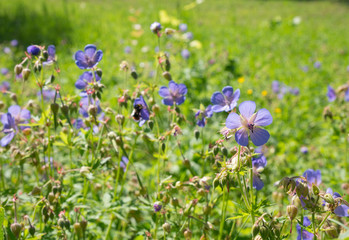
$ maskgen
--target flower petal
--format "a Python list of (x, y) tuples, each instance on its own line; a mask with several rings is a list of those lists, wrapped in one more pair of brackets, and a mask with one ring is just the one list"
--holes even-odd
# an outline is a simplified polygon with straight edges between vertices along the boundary
[(8, 110), (8, 111), (12, 116), (12, 117), (16, 118), (16, 117), (20, 116), (21, 109), (20, 106), (16, 105), (12, 105), (14, 106), (10, 106)]
[(243, 128), (239, 130), (235, 133), (235, 139), (238, 144), (242, 146), (247, 146), (249, 141), (248, 140), (248, 131), (247, 133), (246, 129)]
[(97, 63), (101, 61), (103, 56), (103, 52), (100, 50), (98, 50), (95, 55), (94, 54), (93, 60), (96, 64), (95, 65), (96, 65), (98, 64)]
[(159, 90), (159, 95), (164, 98), (169, 97), (170, 95), (169, 89), (165, 86), (162, 86)]
[(260, 190), (264, 187), (264, 183), (263, 182), (258, 175), (253, 175), (253, 188), (257, 189), (255, 190)]
[(232, 101), (235, 102), (237, 102), (239, 100), (240, 96), (240, 89), (237, 89), (234, 94), (233, 97)]
[(349, 102), (349, 86), (345, 93), (345, 97), (344, 98), (346, 102)]
[(75, 84), (75, 86), (76, 88), (82, 90), (80, 89), (85, 89), (87, 85), (88, 84), (84, 81), (80, 79), (78, 79)]
[(273, 120), (273, 119), (270, 113), (267, 109), (260, 109), (257, 113), (257, 115), (254, 121), (254, 125), (257, 126), (266, 126), (271, 124)]
[(0, 142), (2, 147), (5, 147), (6, 146), (11, 142), (15, 135), (15, 134), (14, 130), (13, 132), (11, 132), (2, 138)]
[(178, 84), (176, 83), (172, 80), (169, 82), (169, 90), (172, 92), (176, 92), (178, 89)]
[(221, 106), (223, 105), (213, 105), (212, 107), (212, 111), (215, 112), (221, 112), (226, 110), (226, 105)]
[(177, 105), (181, 105), (185, 100), (185, 96), (179, 96), (181, 97), (177, 97), (175, 100), (175, 101)]
[(25, 109), (22, 109), (21, 113), (20, 114), (20, 118), (22, 119), (26, 119), (27, 120), (31, 118), (31, 114), (29, 110)]
[(241, 121), (241, 120), (240, 116), (236, 113), (235, 114), (234, 112), (229, 114), (226, 120), (226, 127), (230, 129), (234, 129), (238, 128), (242, 126)]
[(75, 60), (76, 60), (75, 62), (77, 66), (81, 69), (86, 69), (88, 67), (88, 63), (86, 61), (85, 55), (83, 51), (80, 50), (75, 53)]
[(256, 127), (253, 129), (253, 133), (251, 130), (250, 132), (250, 136), (252, 141), (254, 145), (259, 146), (261, 146), (265, 144), (269, 140), (270, 136), (269, 132), (264, 129)]
[(227, 87), (224, 87), (222, 91), (223, 93), (230, 102), (233, 98), (234, 94), (234, 92), (233, 87), (229, 86), (225, 86)]
[(205, 127), (205, 122), (206, 124), (205, 119), (206, 118), (202, 118), (202, 119), (197, 120), (197, 125), (200, 127)]
[(149, 120), (149, 111), (147, 109), (143, 109), (140, 111), (142, 119), (147, 120)]
[(85, 53), (85, 55), (86, 55), (91, 59), (93, 58), (95, 54), (97, 49), (95, 45), (91, 44), (87, 44), (89, 45), (86, 45), (84, 49)]
[(179, 94), (184, 95), (188, 94), (187, 93), (187, 88), (185, 84), (179, 84), (178, 86), (178, 90)]
[(253, 114), (255, 112), (256, 106), (255, 102), (251, 101), (246, 101), (242, 102), (239, 106), (239, 110), (243, 117), (248, 120)]
[(165, 105), (169, 106), (173, 106), (174, 100), (171, 98), (166, 98), (162, 100), (162, 103)]
[(343, 204), (339, 206), (334, 210), (334, 212), (335, 214), (340, 217), (347, 217), (349, 216), (348, 209), (349, 211), (349, 207)]
[(225, 105), (225, 101), (223, 100), (225, 100), (223, 94), (220, 92), (216, 92), (212, 94), (211, 100), (212, 104), (217, 105)]
[(49, 45), (47, 49), (48, 55), (52, 57), (53, 59), (55, 56), (56, 50), (54, 45)]
[(334, 89), (329, 85), (328, 86), (328, 90), (327, 94), (328, 98), (328, 101), (331, 102), (335, 101), (336, 97), (336, 94)]

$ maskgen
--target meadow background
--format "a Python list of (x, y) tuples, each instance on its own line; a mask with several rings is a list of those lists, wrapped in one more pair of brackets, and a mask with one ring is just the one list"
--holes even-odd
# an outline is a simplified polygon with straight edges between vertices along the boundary
[[(159, 21), (164, 27), (178, 29), (178, 23), (186, 23), (196, 42), (193, 47), (187, 42), (165, 37), (161, 44), (162, 50), (169, 51), (171, 58), (171, 74), (174, 81), (187, 84), (188, 90), (187, 100), (181, 107), (181, 112), (186, 116), (188, 123), (183, 129), (182, 144), (183, 150), (195, 169), (201, 169), (201, 164), (195, 154), (202, 146), (201, 141), (194, 138), (195, 122), (194, 109), (198, 109), (200, 104), (209, 105), (212, 93), (228, 85), (241, 90), (240, 102), (247, 100), (255, 101), (260, 108), (268, 108), (274, 119), (273, 124), (268, 127), (271, 137), (266, 146), (268, 163), (263, 172), (264, 188), (259, 194), (270, 200), (272, 193), (276, 191), (275, 183), (285, 176), (298, 176), (309, 168), (321, 170), (323, 183), (341, 193), (341, 185), (348, 182), (348, 142), (345, 137), (348, 133), (348, 119), (340, 114), (349, 110), (349, 104), (339, 106), (339, 102), (329, 103), (326, 95), (328, 84), (336, 88), (348, 82), (349, 72), (349, 6), (348, 2), (326, 1), (204, 1), (199, 4), (189, 0), (165, 1), (118, 1), (104, 0), (98, 1), (38, 0), (34, 2), (15, 0), (10, 1), (0, 0), (0, 68), (8, 68), (12, 74), (0, 75), (0, 82), (7, 80), (11, 83), (11, 91), (17, 94), (22, 106), (30, 99), (37, 101), (35, 81), (30, 82), (22, 93), (22, 83), (13, 81), (12, 69), (23, 58), (27, 45), (36, 44), (43, 46), (55, 44), (57, 57), (61, 71), (60, 86), (67, 96), (79, 95), (73, 84), (82, 72), (76, 67), (73, 56), (76, 51), (91, 43), (104, 52), (103, 59), (97, 66), (103, 70), (103, 83), (105, 87), (101, 105), (103, 109), (108, 108), (117, 109), (120, 86), (124, 85), (124, 72), (120, 71), (120, 63), (125, 60), (135, 67), (142, 81), (151, 81), (151, 72), (156, 70), (156, 55), (157, 39), (148, 27), (155, 21)], [(24, 168), (24, 180), (27, 184), (19, 185), (13, 180), (16, 166), (5, 168), (5, 180), (8, 188), (0, 190), (0, 203), (16, 193), (31, 191), (35, 181), (31, 185), (30, 167)], [(141, 154), (145, 144), (139, 143), (134, 150), (134, 161), (146, 184), (152, 185), (155, 181), (156, 162), (151, 155), (145, 157)], [(223, 127), (227, 113), (210, 118), (204, 130), (205, 143), (213, 143), (220, 139), (219, 130)], [(271, 90), (274, 79), (292, 88), (299, 88), (299, 95), (287, 94), (281, 99)], [(120, 226), (111, 236), (115, 239), (131, 239), (143, 233), (133, 221), (132, 236), (127, 236)], [(92, 217), (104, 219), (89, 230), (96, 233), (98, 239), (103, 237), (109, 222), (109, 217)], [(181, 167), (169, 165), (170, 171), (180, 179), (185, 180), (190, 174)], [(323, 119), (324, 108), (329, 105), (335, 114), (334, 121)], [(179, 151), (173, 151), (169, 161), (174, 165), (181, 164)], [(57, 151), (56, 160), (65, 165), (67, 153)], [(5, 112), (12, 102), (8, 96), (2, 94), (1, 99), (7, 106), (0, 111)], [(3, 51), (16, 38), (19, 44), (8, 53)], [(103, 185), (109, 178), (98, 174), (95, 180)], [(181, 55), (182, 48), (190, 50), (190, 58), (184, 59)], [(3, 162), (11, 162), (6, 150), (2, 149)], [(247, 238), (249, 231), (242, 231), (240, 239)], [(301, 147), (308, 147), (308, 154), (301, 153)], [(134, 30), (134, 24), (141, 24), (141, 30)], [(128, 86), (135, 86), (136, 82), (130, 78)], [(79, 156), (75, 155), (75, 166), (79, 166)], [(163, 79), (160, 85), (167, 85), (167, 81)], [(161, 111), (167, 112), (163, 105)], [(131, 128), (137, 130), (138, 124)], [(26, 213), (24, 205), (21, 212)], [(297, 17), (302, 20), (297, 24)]]

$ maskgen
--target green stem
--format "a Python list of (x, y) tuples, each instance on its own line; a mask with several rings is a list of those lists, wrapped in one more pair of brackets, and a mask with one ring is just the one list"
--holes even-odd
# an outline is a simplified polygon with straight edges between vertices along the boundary
[(251, 206), (251, 210), (252, 226), (255, 222), (254, 209), (254, 204), (253, 189), (253, 170), (251, 167), (250, 172), (250, 196)]
[(325, 217), (322, 221), (317, 228), (317, 231), (321, 230), (321, 228), (329, 216), (330, 216), (331, 212), (328, 212)]
[(219, 233), (219, 237), (218, 239), (220, 240), (222, 237), (224, 227), (225, 219), (225, 211), (223, 211), (227, 208), (225, 208), (226, 200), (226, 189), (224, 185), (223, 187), (223, 196), (221, 212), (221, 220)]
[(317, 240), (316, 230), (315, 217), (315, 212), (312, 212), (312, 224), (314, 235), (314, 240)]

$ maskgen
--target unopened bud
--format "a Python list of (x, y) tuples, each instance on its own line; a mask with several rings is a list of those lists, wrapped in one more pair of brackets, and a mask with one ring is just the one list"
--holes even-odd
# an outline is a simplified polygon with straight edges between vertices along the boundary
[(41, 65), (40, 61), (37, 61), (34, 65), (34, 72), (40, 72), (42, 68), (42, 63)]
[(196, 129), (194, 132), (194, 134), (197, 141), (200, 137), (200, 131)]
[(158, 113), (160, 109), (160, 108), (158, 104), (154, 104), (152, 108), (152, 111), (156, 113)]
[(58, 223), (59, 226), (63, 229), (65, 226), (65, 220), (63, 218), (59, 218)]
[(148, 127), (152, 130), (154, 126), (154, 122), (151, 120), (149, 120), (148, 123)]
[(165, 34), (169, 36), (170, 35), (174, 34), (176, 31), (176, 30), (170, 28), (166, 28), (165, 30)]
[(33, 238), (34, 236), (36, 231), (35, 227), (31, 224), (30, 223), (29, 229), (29, 233), (30, 233)]
[(219, 151), (218, 147), (216, 145), (215, 147), (214, 145), (213, 150), (214, 155), (217, 155)]
[(227, 157), (228, 156), (228, 152), (227, 148), (223, 147), (221, 149), (222, 154)]
[(197, 191), (198, 195), (203, 196), (207, 195), (206, 194), (205, 190), (201, 188)]
[(59, 104), (55, 103), (53, 103), (49, 106), (51, 107), (51, 111), (56, 115), (58, 113), (59, 109)]
[(263, 238), (259, 235), (258, 235), (253, 239), (256, 240), (263, 240)]
[(83, 232), (85, 232), (85, 231), (87, 227), (88, 222), (87, 221), (84, 217), (80, 222), (80, 225)]
[(98, 111), (98, 110), (97, 106), (93, 105), (90, 105), (88, 108), (88, 113), (92, 116), (96, 116)]
[(287, 208), (287, 214), (289, 217), (291, 221), (296, 217), (298, 212), (298, 208), (294, 205), (288, 205)]
[(22, 76), (24, 80), (24, 81), (28, 80), (29, 77), (31, 72), (30, 69), (26, 68), (22, 70)]
[(43, 57), (45, 61), (48, 59), (49, 55), (47, 50), (44, 50), (43, 53)]
[(170, 233), (171, 229), (171, 225), (170, 224), (166, 222), (166, 223), (163, 224), (162, 227), (164, 230), (165, 231), (168, 233)]
[(70, 228), (70, 222), (67, 218), (64, 223), (65, 228), (69, 230)]
[(323, 112), (323, 116), (325, 120), (328, 118), (333, 119), (333, 114), (329, 106), (328, 106), (324, 108)]
[(192, 231), (191, 233), (190, 229), (186, 229), (184, 232), (184, 234), (185, 240), (190, 240), (192, 237)]
[(64, 115), (68, 115), (69, 111), (69, 107), (66, 105), (62, 105), (61, 107), (61, 111), (62, 111)]
[(309, 191), (308, 186), (304, 183), (300, 182), (296, 188), (296, 192), (298, 196), (299, 197), (303, 196), (304, 197), (308, 195)]
[(318, 194), (319, 196), (320, 191), (318, 187), (314, 184), (312, 186), (312, 190), (313, 194), (317, 196)]
[(115, 120), (121, 125), (123, 125), (125, 119), (124, 115), (118, 114), (115, 116)]
[(12, 223), (10, 227), (12, 232), (18, 240), (20, 233), (22, 229), (22, 225), (18, 223)]
[(172, 197), (171, 203), (173, 206), (178, 207), (179, 205), (179, 203), (178, 199), (174, 197), (173, 199)]
[(101, 78), (103, 73), (101, 69), (99, 67), (96, 71), (96, 74)]
[(112, 140), (112, 139), (116, 139), (117, 135), (115, 132), (110, 132), (107, 134), (108, 138)]
[(331, 238), (336, 238), (334, 239), (338, 238), (339, 234), (337, 228), (334, 226), (330, 226), (330, 227), (325, 229), (326, 234)]
[(134, 68), (131, 72), (132, 79), (133, 77), (136, 81), (138, 79), (138, 75), (136, 71), (135, 70)]
[(166, 72), (162, 72), (164, 73), (162, 74), (164, 78), (168, 80), (168, 81), (172, 80), (172, 77), (171, 75), (168, 71), (164, 71)]
[(334, 204), (335, 203), (334, 199), (332, 195), (328, 193), (326, 193), (323, 197), (323, 198), (327, 203)]
[(255, 223), (252, 228), (252, 233), (253, 237), (255, 237), (259, 234), (260, 228), (260, 226), (259, 225)]
[(85, 176), (86, 174), (90, 173), (89, 167), (84, 166), (80, 168), (80, 174)]
[(3, 109), (5, 105), (3, 101), (0, 101), (0, 109)]
[(171, 67), (171, 64), (168, 58), (166, 58), (165, 65), (165, 69), (166, 71), (170, 71)]
[(17, 102), (17, 95), (15, 93), (11, 93), (10, 97), (13, 101)]
[(76, 233), (76, 234), (80, 236), (82, 233), (82, 231), (80, 223), (76, 222), (75, 224), (74, 222), (74, 229)]
[(185, 158), (183, 161), (183, 165), (187, 168), (190, 168), (191, 164), (190, 166), (190, 161), (189, 160)]
[(14, 71), (16, 75), (20, 75), (22, 73), (23, 67), (21, 64), (17, 64), (14, 69)]

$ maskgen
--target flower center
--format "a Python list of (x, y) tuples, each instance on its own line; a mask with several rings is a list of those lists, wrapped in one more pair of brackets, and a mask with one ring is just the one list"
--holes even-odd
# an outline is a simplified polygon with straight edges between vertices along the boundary
[(249, 130), (253, 133), (254, 124), (250, 123), (247, 125), (247, 126)]

